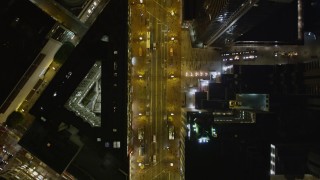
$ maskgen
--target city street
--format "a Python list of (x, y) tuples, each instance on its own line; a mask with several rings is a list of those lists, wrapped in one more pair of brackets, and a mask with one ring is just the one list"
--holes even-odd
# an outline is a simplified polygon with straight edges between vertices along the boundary
[[(180, 90), (180, 30), (179, 13), (181, 4), (177, 1), (165, 1), (167, 2), (149, 0), (141, 3), (135, 1), (131, 2), (131, 34), (129, 43), (132, 54), (132, 112), (133, 145), (134, 149), (130, 159), (130, 175), (132, 179), (180, 179), (180, 156), (179, 152), (180, 130), (181, 126), (180, 119), (180, 109), (181, 105)], [(169, 127), (174, 126), (174, 139), (169, 140)], [(143, 135), (142, 140), (139, 134), (143, 130)]]

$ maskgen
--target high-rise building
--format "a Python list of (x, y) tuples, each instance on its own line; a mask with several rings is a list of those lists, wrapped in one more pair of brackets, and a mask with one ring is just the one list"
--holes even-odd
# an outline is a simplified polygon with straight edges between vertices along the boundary
[(192, 34), (194, 37), (194, 44), (199, 47), (206, 46), (211, 46), (219, 48), (236, 44), (295, 44), (299, 44), (303, 43), (303, 2), (299, 0), (288, 0), (280, 1), (276, 0), (272, 1), (238, 0), (233, 0), (231, 1), (209, 1), (197, 6), (194, 21), (194, 30)]
[[(58, 22), (46, 37), (57, 44), (67, 42), (76, 45), (74, 51), (62, 55), (66, 62), (60, 67), (50, 65), (45, 67), (42, 73), (34, 76), (44, 79), (35, 85), (27, 97), (20, 107), (16, 109), (24, 113), (31, 113), (34, 117), (34, 121), (19, 142), (19, 146), (26, 150), (44, 164), (60, 175), (71, 173), (77, 178), (89, 179), (93, 177), (100, 179), (113, 175), (114, 179), (126, 178), (128, 171), (127, 126), (126, 101), (127, 97), (122, 94), (126, 94), (127, 62), (127, 37), (127, 3), (122, 4), (115, 2), (110, 4), (106, 1), (87, 1), (87, 6), (82, 7), (83, 14), (77, 18), (56, 2), (45, 2), (31, 1), (30, 4), (41, 12), (41, 8)], [(76, 91), (73, 97), (78, 97), (83, 99), (77, 102), (79, 106), (75, 114), (63, 107), (74, 91)], [(90, 118), (89, 124), (76, 115), (85, 112), (87, 114), (81, 114), (84, 119), (90, 114), (89, 110), (100, 119), (99, 123)], [(104, 21), (98, 20), (86, 34), (86, 26), (92, 24), (100, 13), (104, 17)], [(56, 58), (54, 54), (55, 46), (49, 48), (45, 46), (46, 52), (42, 57), (49, 54)], [(114, 25), (112, 29), (105, 28), (105, 20)], [(87, 74), (91, 67), (101, 70), (95, 73)], [(111, 16), (118, 13), (122, 15), (117, 18)], [(113, 83), (108, 87), (110, 81), (106, 78), (112, 78)], [(18, 166), (8, 173), (11, 174), (19, 168)], [(36, 65), (43, 63), (40, 57)], [(107, 3), (107, 10), (101, 12)], [(87, 83), (80, 83), (84, 78)], [(102, 105), (100, 101), (109, 102)], [(27, 71), (29, 75), (36, 73)], [(115, 38), (121, 32), (120, 38)], [(80, 84), (82, 88), (75, 89)], [(55, 76), (51, 81), (50, 76)], [(95, 82), (90, 84), (90, 80)], [(35, 173), (39, 173), (38, 169)]]

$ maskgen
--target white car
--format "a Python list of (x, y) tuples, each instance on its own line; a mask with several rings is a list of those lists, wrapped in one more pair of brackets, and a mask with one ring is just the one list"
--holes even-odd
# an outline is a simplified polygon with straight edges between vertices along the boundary
[(138, 138), (140, 141), (144, 139), (144, 129), (140, 128), (139, 130), (138, 128)]
[(139, 149), (139, 153), (138, 151), (139, 155), (139, 156), (143, 156), (145, 151), (145, 150), (144, 146), (140, 146)]
[(152, 157), (153, 161), (153, 163), (156, 163), (157, 162), (156, 157), (156, 155), (153, 155), (153, 159)]
[(173, 56), (173, 49), (174, 48), (170, 47), (169, 52), (170, 52), (170, 56)]
[(158, 142), (156, 140), (156, 135), (153, 135), (153, 143), (154, 143)]
[(153, 50), (156, 50), (156, 43), (153, 43)]
[(172, 125), (170, 126), (169, 127), (169, 133), (168, 131), (169, 136), (169, 140), (174, 140), (174, 126)]

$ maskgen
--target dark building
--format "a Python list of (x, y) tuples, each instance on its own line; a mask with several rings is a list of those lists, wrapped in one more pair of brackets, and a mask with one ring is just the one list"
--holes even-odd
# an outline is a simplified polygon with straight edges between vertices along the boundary
[[(46, 37), (47, 34), (53, 26), (55, 22), (50, 16), (46, 14), (29, 1), (21, 1), (12, 0), (8, 1), (4, 1), (0, 9), (0, 14), (3, 18), (1, 23), (0, 38), (0, 52), (6, 62), (6, 66), (2, 66), (0, 72), (1, 91), (0, 98), (0, 113), (3, 113), (19, 92), (28, 79), (39, 62), (34, 61), (41, 49), (48, 40)], [(12, 73), (12, 68), (14, 68), (14, 73)], [(25, 73), (28, 68), (28, 73)], [(33, 20), (37, 18), (37, 21)]]
[(308, 158), (306, 159), (308, 159), (307, 166), (310, 173), (311, 174), (318, 178), (320, 178), (320, 152), (319, 145), (318, 147), (314, 147), (310, 150), (308, 154)]
[(203, 105), (203, 102), (207, 100), (207, 92), (195, 92), (195, 108), (198, 109), (202, 109)]
[(227, 110), (228, 108), (228, 101), (224, 100), (203, 100), (202, 103), (202, 105), (200, 109), (205, 109), (213, 111), (220, 111)]
[(194, 45), (201, 47), (202, 45), (209, 46), (220, 47), (230, 46), (234, 44), (303, 44), (303, 26), (301, 26), (304, 18), (300, 18), (298, 22), (298, 16), (303, 17), (304, 15), (302, 10), (304, 6), (299, 6), (304, 3), (298, 0), (270, 1), (266, 0), (260, 1), (250, 0), (234, 0), (232, 1), (218, 1), (204, 2), (200, 10), (198, 6), (192, 10), (198, 13), (192, 13), (197, 15), (193, 24), (195, 31), (195, 38)]
[[(127, 15), (128, 10), (127, 2), (122, 2), (112, 1), (104, 9), (81, 41), (75, 48), (68, 59), (59, 70), (44, 92), (30, 111), (30, 113), (36, 117), (35, 121), (19, 143), (50, 167), (59, 173), (66, 171), (79, 179), (104, 179), (107, 177), (112, 177), (112, 179), (128, 179), (129, 165), (127, 146), (127, 115), (126, 111), (127, 105), (127, 87), (127, 44), (128, 40), (127, 35)], [(101, 126), (93, 127), (79, 116), (65, 108), (65, 104), (88, 73), (91, 67), (95, 66), (97, 61), (101, 62), (101, 97), (102, 101), (101, 110)], [(102, 41), (107, 36), (109, 41)], [(118, 65), (114, 70), (114, 64)], [(118, 74), (114, 79), (114, 73)], [(68, 149), (64, 151), (63, 146)], [(48, 152), (48, 148), (53, 150)]]
[(272, 83), (271, 78), (272, 72), (273, 74), (274, 67), (270, 65), (260, 65), (256, 66), (244, 65), (234, 65), (233, 69), (234, 77), (234, 82), (236, 85), (239, 92), (240, 93), (266, 93), (266, 94), (270, 92), (272, 87), (271, 84)]
[(195, 0), (192, 0), (188, 1), (184, 1), (183, 6), (183, 18), (185, 21), (189, 21), (192, 20), (196, 17), (198, 13), (202, 8), (202, 3), (201, 5), (200, 1)]
[[(58, 126), (54, 128), (52, 123), (47, 123), (40, 120), (37, 120), (32, 126), (25, 134), (19, 142), (20, 145), (40, 159), (48, 165), (58, 173), (61, 174), (66, 170), (69, 164), (81, 149), (81, 145), (71, 140), (72, 132), (65, 129), (59, 131)], [(46, 127), (50, 125), (52, 127)]]
[(221, 100), (225, 99), (225, 93), (226, 89), (224, 85), (220, 83), (209, 83), (208, 98), (210, 100)]
[(311, 32), (318, 38), (320, 34), (320, 10), (320, 2), (317, 0), (312, 0), (308, 1), (304, 1), (304, 5), (306, 10), (304, 12), (305, 19), (304, 28), (306, 32)]
[[(195, 179), (199, 178), (204, 179), (207, 177), (221, 179), (259, 179), (264, 180), (269, 179), (269, 148), (258, 140), (257, 139), (250, 141), (245, 137), (249, 136), (253, 139), (255, 134), (252, 130), (254, 130), (254, 125), (232, 124), (232, 127), (223, 125), (219, 126), (215, 126), (218, 136), (217, 138), (213, 138), (207, 143), (199, 143), (196, 141), (186, 140), (186, 179)], [(193, 158), (193, 157), (196, 153), (197, 158)]]
[(304, 94), (305, 89), (304, 87), (303, 76), (304, 66), (301, 62), (300, 64), (294, 64), (272, 65), (233, 65), (233, 70), (232, 74), (223, 74), (221, 80), (224, 86), (228, 87), (229, 91), (236, 93), (255, 93), (275, 95), (299, 95)]
[[(308, 156), (309, 150), (306, 149), (308, 144), (318, 145), (315, 135), (315, 120), (319, 114), (317, 110), (317, 70), (319, 66), (316, 62), (311, 62), (307, 65), (302, 63), (294, 64), (272, 65), (233, 65), (232, 74), (222, 74), (220, 84), (209, 85), (209, 97), (215, 102), (219, 101), (232, 100), (241, 101), (238, 96), (242, 94), (249, 96), (248, 101), (252, 101), (257, 93), (267, 95), (270, 109), (267, 111), (258, 110), (262, 103), (255, 102), (257, 106), (256, 109), (248, 110), (241, 110), (241, 106), (245, 104), (244, 100), (237, 108), (230, 109), (230, 106), (223, 110), (214, 110), (215, 104), (205, 103), (211, 100), (202, 101), (203, 108), (201, 114), (193, 112), (191, 120), (204, 113), (213, 115), (214, 122), (210, 126), (215, 130), (207, 144), (209, 145), (198, 144), (199, 148), (202, 146), (212, 146), (212, 148), (219, 151), (220, 159), (214, 156), (215, 162), (221, 165), (220, 167), (214, 167), (219, 171), (216, 175), (220, 178), (253, 179), (269, 179), (272, 174), (270, 170), (270, 144), (284, 144), (281, 153), (281, 157), (276, 170), (278, 174), (283, 174), (290, 178), (295, 177), (303, 177), (304, 174), (311, 174), (310, 168), (314, 170), (315, 177), (318, 171), (318, 166), (317, 155), (312, 155)], [(196, 143), (196, 139), (190, 138), (186, 143), (186, 153), (188, 153), (189, 144)], [(188, 155), (186, 155), (186, 178), (190, 177), (187, 172), (191, 166), (188, 161)], [(227, 172), (226, 168), (238, 172), (237, 177), (222, 172)], [(190, 122), (191, 137), (193, 127), (192, 122)], [(313, 156), (315, 163), (307, 158)], [(230, 149), (220, 149), (225, 147), (226, 143)], [(289, 146), (295, 141), (295, 146)], [(254, 121), (245, 121), (250, 118)], [(241, 157), (235, 158), (234, 154)], [(210, 118), (207, 119), (202, 122), (207, 122)], [(304, 66), (310, 68), (305, 70)], [(235, 148), (238, 152), (234, 152)], [(232, 156), (233, 160), (229, 159)], [(202, 119), (207, 117), (203, 116)]]
[(319, 177), (319, 160), (318, 162), (319, 154), (319, 144), (317, 143), (305, 141), (306, 142), (285, 142), (281, 143), (271, 144), (270, 157), (270, 169), (271, 175), (277, 174), (284, 175), (288, 179), (299, 178), (303, 178), (305, 174), (311, 174), (315, 176), (315, 177)]
[(320, 77), (320, 69), (319, 60), (314, 60), (304, 64), (303, 82), (305, 86), (306, 95), (308, 95), (307, 104), (307, 108), (310, 110), (314, 110), (319, 111), (320, 102), (319, 102), (318, 98), (320, 95), (320, 83), (319, 85)]

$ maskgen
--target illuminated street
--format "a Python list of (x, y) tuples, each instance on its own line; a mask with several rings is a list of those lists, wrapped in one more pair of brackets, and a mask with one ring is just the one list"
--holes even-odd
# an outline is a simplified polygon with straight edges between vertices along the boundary
[(0, 10), (3, 14), (5, 27), (1, 37), (1, 49), (9, 64), (3, 67), (1, 76), (3, 83), (0, 111), (0, 176), (9, 179), (67, 179), (156, 180), (249, 179), (307, 179), (320, 178), (320, 146), (316, 135), (319, 128), (317, 124), (320, 114), (320, 40), (320, 1), (286, 0), (261, 1), (257, 0), (202, 0), (127, 0), (32, 0), (28, 1), (8, 0)]
[[(180, 10), (181, 2), (175, 1), (160, 2), (154, 1), (130, 1), (131, 13), (130, 19), (131, 23), (131, 42), (128, 43), (131, 45), (132, 61), (132, 74), (131, 78), (132, 86), (132, 112), (133, 144), (134, 150), (131, 155), (130, 164), (130, 171), (131, 179), (180, 179), (180, 160), (181, 154), (179, 145), (181, 124), (180, 115), (181, 100), (180, 95)], [(139, 138), (140, 131), (143, 131), (143, 137)], [(169, 131), (172, 132), (169, 138)]]

